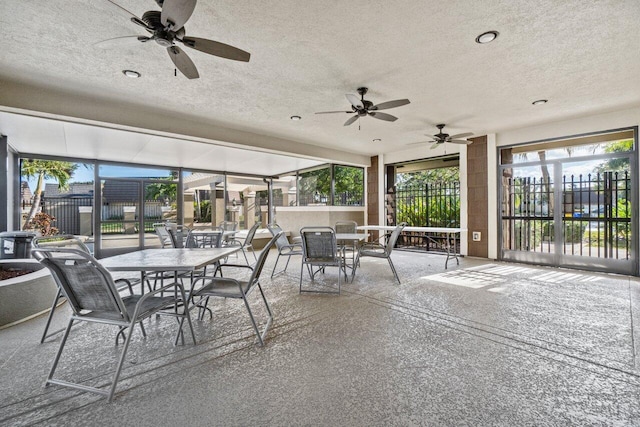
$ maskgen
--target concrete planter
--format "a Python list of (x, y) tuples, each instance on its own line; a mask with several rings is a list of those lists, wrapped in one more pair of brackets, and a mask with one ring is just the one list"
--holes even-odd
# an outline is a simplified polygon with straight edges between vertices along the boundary
[(32, 270), (32, 273), (6, 280), (0, 281), (0, 328), (24, 320), (49, 309), (57, 292), (57, 285), (47, 269), (33, 259), (0, 260), (0, 267), (5, 268), (15, 268)]

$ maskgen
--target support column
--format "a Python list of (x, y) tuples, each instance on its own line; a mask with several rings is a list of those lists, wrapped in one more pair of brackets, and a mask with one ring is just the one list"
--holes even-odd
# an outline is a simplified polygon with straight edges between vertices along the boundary
[(249, 191), (244, 191), (244, 220), (246, 229), (250, 229), (255, 223), (256, 212), (255, 201), (256, 195), (255, 191)]
[(136, 206), (123, 206), (124, 218), (124, 225), (125, 231), (124, 229), (125, 234), (135, 234), (135, 218)]
[(80, 228), (80, 235), (85, 236), (93, 236), (93, 214), (92, 216), (93, 206), (79, 206)]

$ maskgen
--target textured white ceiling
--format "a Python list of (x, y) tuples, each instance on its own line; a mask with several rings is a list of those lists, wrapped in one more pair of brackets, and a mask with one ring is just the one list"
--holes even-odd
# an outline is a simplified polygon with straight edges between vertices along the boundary
[[(15, 83), (59, 92), (60, 104), (52, 102), (42, 108), (50, 113), (76, 96), (93, 97), (96, 103), (122, 102), (140, 109), (160, 110), (216, 128), (229, 128), (366, 156), (406, 149), (406, 144), (425, 139), (424, 133), (435, 133), (434, 123), (447, 122), (449, 133), (473, 132), (477, 135), (640, 105), (640, 0), (585, 0), (451, 0), (324, 1), (274, 0), (269, 1), (239, 0), (199, 1), (192, 18), (185, 24), (187, 35), (209, 38), (239, 47), (252, 53), (250, 63), (228, 61), (191, 50), (189, 54), (199, 70), (201, 78), (193, 81), (173, 74), (174, 68), (164, 49), (154, 43), (99, 49), (92, 44), (112, 37), (144, 33), (106, 0), (4, 0), (0, 2), (0, 25), (4, 40), (0, 63), (0, 83), (8, 87)], [(354, 93), (359, 85), (371, 88), (366, 98), (376, 103), (406, 97), (412, 104), (387, 111), (400, 117), (394, 124), (367, 118), (349, 127), (342, 126), (348, 115), (313, 115), (317, 111), (348, 108), (344, 93)], [(119, 0), (120, 4), (138, 15), (157, 7), (153, 0)], [(474, 37), (487, 30), (499, 30), (500, 37), (489, 45), (477, 45)], [(139, 80), (125, 78), (120, 72), (132, 68), (143, 74)], [(550, 100), (546, 105), (534, 107), (531, 102), (542, 97)], [(97, 155), (115, 148), (93, 147)], [(294, 114), (304, 117), (300, 122), (288, 120)]]

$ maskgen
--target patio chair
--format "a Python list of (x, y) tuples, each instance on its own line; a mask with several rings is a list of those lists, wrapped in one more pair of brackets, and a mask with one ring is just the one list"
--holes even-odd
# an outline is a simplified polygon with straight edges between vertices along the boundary
[[(182, 333), (182, 326), (186, 317), (195, 345), (195, 336), (186, 304), (187, 300), (182, 285), (178, 283), (173, 283), (143, 295), (130, 295), (121, 298), (111, 275), (95, 258), (81, 250), (61, 248), (37, 248), (32, 251), (35, 258), (50, 270), (55, 280), (65, 294), (73, 312), (66, 329), (45, 385), (54, 384), (104, 395), (110, 402), (113, 398), (135, 325), (139, 324), (144, 337), (146, 333), (141, 321), (155, 314), (164, 314), (179, 318), (176, 344)], [(113, 325), (119, 328), (118, 336), (128, 329), (122, 350), (110, 385), (107, 390), (53, 378), (73, 324), (79, 321)], [(167, 291), (172, 296), (162, 297), (157, 294)], [(183, 313), (178, 312), (179, 305), (183, 306)], [(171, 311), (161, 311), (167, 308)]]
[[(340, 294), (341, 288), (341, 280), (344, 269), (344, 259), (343, 254), (338, 251), (336, 238), (334, 230), (330, 227), (305, 227), (300, 230), (302, 241), (303, 254), (302, 261), (299, 288), (299, 292), (335, 293)], [(338, 267), (338, 286), (337, 291), (327, 290), (305, 290), (302, 285), (303, 279), (303, 271), (306, 265), (312, 282), (316, 274), (321, 271), (324, 273), (326, 267)], [(313, 270), (316, 266), (316, 271)]]
[(291, 256), (302, 255), (302, 243), (290, 243), (280, 226), (276, 224), (269, 224), (267, 227), (273, 236), (279, 235), (280, 236), (276, 241), (276, 245), (278, 252), (278, 256), (276, 259), (271, 276), (273, 278), (276, 273), (276, 269), (280, 256), (287, 256), (287, 262), (283, 270), (277, 273), (278, 274), (286, 272)]
[(162, 248), (168, 247), (172, 247), (172, 243), (171, 238), (167, 230), (167, 223), (154, 223), (153, 226), (154, 230), (160, 241)]
[(400, 234), (407, 223), (404, 222), (397, 225), (387, 240), (386, 244), (384, 245), (372, 242), (365, 243), (359, 248), (352, 273), (352, 281), (355, 276), (356, 270), (359, 264), (360, 258), (365, 257), (371, 257), (387, 259), (395, 278), (400, 285), (400, 280), (396, 270), (391, 259), (391, 254), (394, 247)]
[[(356, 221), (345, 220), (336, 221), (335, 228), (335, 233), (338, 234), (344, 233), (345, 234), (349, 234), (356, 233), (358, 225)], [(342, 245), (343, 249), (345, 252), (345, 259), (346, 257), (346, 252), (351, 252), (351, 259), (352, 265), (355, 261), (356, 254), (358, 247), (354, 242), (350, 242)]]
[[(76, 236), (70, 235), (57, 235), (53, 236), (48, 236), (36, 237), (32, 242), (32, 248), (61, 248), (76, 249), (91, 255), (90, 250), (81, 239)], [(60, 330), (48, 335), (48, 332), (54, 313), (59, 302), (63, 297), (62, 290), (58, 285), (57, 293), (53, 300), (51, 308), (49, 312), (43, 333), (41, 337), (40, 343), (43, 343), (46, 339), (63, 330)], [(114, 280), (120, 290), (125, 284), (132, 293), (132, 284), (140, 280), (132, 280), (124, 278)]]
[[(201, 281), (203, 285), (201, 288), (193, 292), (194, 302), (196, 297), (200, 297), (203, 299), (191, 307), (206, 308), (209, 297), (217, 297), (242, 299), (248, 312), (252, 325), (258, 339), (260, 346), (264, 345), (265, 337), (273, 319), (273, 315), (262, 288), (260, 284), (260, 278), (265, 262), (270, 250), (283, 233), (278, 233), (269, 241), (258, 257), (255, 266), (227, 264), (220, 265), (221, 270), (227, 267), (250, 269), (252, 272), (249, 278), (245, 280), (236, 279), (227, 277), (217, 277), (196, 279), (195, 282)], [(256, 287), (259, 290), (267, 312), (267, 322), (262, 331), (259, 329), (247, 298)], [(198, 303), (204, 301), (204, 306)]]
[(242, 241), (236, 238), (233, 239), (233, 244), (237, 244), (241, 246), (241, 249), (246, 261), (247, 265), (250, 265), (246, 252), (250, 248), (255, 260), (257, 263), (257, 258), (252, 243), (257, 230), (260, 226), (262, 222), (258, 221), (250, 228), (244, 241)]
[(166, 231), (170, 237), (171, 243), (171, 247), (176, 248), (185, 248), (185, 244), (190, 231), (190, 230), (187, 226), (181, 225), (172, 224), (166, 226)]

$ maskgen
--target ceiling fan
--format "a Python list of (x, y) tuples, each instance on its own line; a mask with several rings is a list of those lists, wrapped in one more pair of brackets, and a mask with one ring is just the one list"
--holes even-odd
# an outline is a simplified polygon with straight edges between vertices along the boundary
[(446, 143), (462, 144), (467, 145), (471, 144), (473, 142), (464, 139), (474, 134), (470, 132), (452, 135), (446, 134), (448, 133), (443, 133), (443, 128), (447, 125), (443, 124), (438, 124), (435, 126), (439, 129), (439, 133), (432, 136), (430, 135), (425, 135), (433, 138), (430, 140), (417, 142), (408, 145), (428, 143), (433, 143), (431, 149), (435, 149), (438, 145)]
[(143, 43), (154, 41), (161, 46), (166, 48), (170, 58), (177, 69), (189, 79), (199, 78), (199, 74), (195, 65), (189, 57), (175, 42), (178, 42), (190, 48), (212, 55), (237, 61), (248, 62), (250, 58), (250, 53), (226, 44), (203, 38), (185, 36), (184, 24), (189, 20), (195, 8), (197, 0), (155, 0), (162, 10), (160, 11), (153, 10), (145, 12), (140, 18), (112, 0), (106, 0), (129, 15), (131, 21), (145, 29), (150, 35), (136, 35), (112, 38), (98, 43), (103, 44), (124, 39), (135, 39)]
[(344, 127), (350, 125), (356, 121), (360, 117), (370, 116), (381, 120), (393, 122), (398, 118), (389, 114), (379, 112), (379, 110), (383, 110), (402, 106), (410, 103), (409, 99), (404, 99), (389, 101), (375, 105), (370, 101), (363, 99), (369, 88), (361, 87), (357, 89), (360, 98), (354, 94), (347, 94), (345, 95), (347, 99), (351, 104), (351, 111), (332, 111), (318, 112), (314, 114), (345, 113), (350, 114), (356, 113), (350, 118), (344, 123)]

